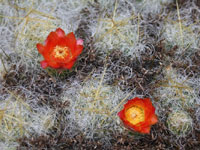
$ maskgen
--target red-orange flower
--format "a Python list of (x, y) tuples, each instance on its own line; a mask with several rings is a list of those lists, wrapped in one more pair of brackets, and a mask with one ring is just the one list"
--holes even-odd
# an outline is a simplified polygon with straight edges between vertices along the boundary
[(51, 67), (57, 69), (55, 68), (67, 69), (71, 69), (77, 59), (78, 55), (79, 56), (83, 49), (83, 40), (79, 39), (80, 40), (76, 40), (75, 36), (72, 32), (66, 35), (65, 36), (65, 32), (60, 28), (59, 28), (54, 32), (52, 32), (50, 33), (45, 41), (44, 45), (38, 43), (37, 46), (38, 51), (43, 55), (44, 59), (44, 60), (40, 62), (42, 68)]
[(125, 127), (127, 127), (127, 128), (141, 133), (145, 133), (149, 134), (151, 125), (152, 125), (158, 122), (157, 116), (155, 114), (155, 109), (151, 102), (149, 98), (147, 98), (141, 99), (137, 97), (135, 98), (130, 100), (125, 104), (123, 109), (118, 113), (118, 115), (122, 121)]

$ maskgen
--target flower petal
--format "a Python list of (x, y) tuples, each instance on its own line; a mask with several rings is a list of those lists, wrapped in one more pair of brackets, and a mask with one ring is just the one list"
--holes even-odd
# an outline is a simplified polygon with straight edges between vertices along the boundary
[(149, 98), (144, 98), (143, 100), (144, 104), (145, 114), (148, 119), (155, 111), (155, 109), (152, 104), (152, 103)]
[(73, 60), (70, 62), (64, 65), (63, 68), (70, 69), (72, 68), (76, 60), (77, 59)]
[(61, 64), (60, 64), (55, 61), (49, 61), (47, 62), (49, 66), (56, 69), (61, 67)]
[(125, 110), (121, 110), (120, 113), (119, 111), (117, 115), (120, 117), (121, 120), (123, 120), (124, 116), (125, 118), (124, 111)]
[(73, 55), (74, 53), (74, 52), (76, 45), (76, 40), (75, 36), (73, 32), (69, 33), (65, 38), (65, 40), (66, 46), (70, 48), (72, 52)]
[(81, 45), (77, 45), (75, 51), (73, 55), (76, 56), (80, 55), (83, 49), (83, 46)]
[(55, 31), (59, 38), (60, 37), (64, 37), (65, 35), (65, 33), (61, 28), (57, 28), (59, 29), (55, 29), (57, 30)]
[(155, 114), (151, 117), (150, 121), (151, 125), (156, 124), (158, 121), (157, 116)]
[(38, 43), (36, 46), (40, 54), (42, 54), (45, 49), (45, 48), (42, 44)]
[(45, 49), (49, 51), (50, 50), (52, 50), (55, 46), (55, 44), (56, 46), (59, 40), (59, 38), (57, 34), (55, 33), (57, 32), (51, 32), (48, 36), (46, 40), (45, 41)]
[(76, 45), (83, 45), (83, 40), (82, 39), (78, 39), (76, 43)]
[(141, 133), (148, 134), (150, 133), (150, 126), (143, 128), (140, 130)]
[(44, 69), (48, 67), (48, 63), (44, 60), (40, 62), (42, 68)]

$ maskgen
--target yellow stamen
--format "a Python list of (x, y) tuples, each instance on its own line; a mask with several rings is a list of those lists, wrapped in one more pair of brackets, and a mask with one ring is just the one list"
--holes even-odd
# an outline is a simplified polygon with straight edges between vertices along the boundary
[(55, 58), (57, 58), (64, 59), (70, 55), (70, 58), (72, 58), (72, 56), (71, 49), (68, 47), (66, 47), (56, 46), (53, 51), (53, 53), (52, 53)]
[(131, 123), (134, 125), (140, 122), (144, 121), (145, 118), (144, 111), (142, 108), (135, 106), (133, 107), (132, 107), (127, 110), (126, 109), (125, 115), (126, 119)]

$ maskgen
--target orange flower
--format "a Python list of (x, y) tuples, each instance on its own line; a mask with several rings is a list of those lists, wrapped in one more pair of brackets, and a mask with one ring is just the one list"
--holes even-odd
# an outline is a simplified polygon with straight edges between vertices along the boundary
[(155, 109), (151, 102), (149, 98), (147, 98), (141, 99), (137, 97), (135, 98), (130, 100), (124, 105), (124, 109), (121, 110), (118, 114), (124, 125), (126, 127), (129, 129), (134, 130), (141, 133), (145, 133), (149, 134), (151, 125), (152, 125), (158, 122), (157, 116), (155, 114)]
[(59, 28), (54, 32), (52, 32), (50, 33), (45, 41), (45, 44), (43, 45), (39, 43), (37, 44), (37, 48), (40, 54), (41, 52), (42, 56), (43, 54), (44, 60), (40, 62), (42, 68), (51, 67), (57, 69), (57, 68), (66, 69), (71, 69), (77, 59), (78, 55), (79, 56), (83, 49), (83, 40), (79, 39), (80, 40), (76, 40), (75, 36), (72, 32), (66, 35), (65, 36), (65, 32), (60, 28)]

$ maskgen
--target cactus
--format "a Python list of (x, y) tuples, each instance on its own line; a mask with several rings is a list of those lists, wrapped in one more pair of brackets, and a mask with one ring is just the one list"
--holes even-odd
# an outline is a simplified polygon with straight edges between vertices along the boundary
[(156, 95), (160, 97), (160, 101), (162, 105), (167, 107), (170, 106), (177, 107), (190, 108), (194, 108), (198, 100), (198, 97), (197, 92), (192, 85), (194, 84), (194, 82), (192, 78), (190, 80), (187, 76), (176, 73), (178, 72), (170, 66), (167, 66), (163, 72), (165, 76), (164, 78), (158, 86), (154, 95)]
[(42, 108), (38, 106), (34, 105), (35, 108), (32, 108), (31, 105), (24, 101), (22, 97), (13, 92), (9, 91), (8, 90), (10, 96), (3, 100), (1, 98), (0, 107), (0, 141), (1, 139), (0, 145), (3, 144), (5, 148), (7, 144), (8, 145), (12, 145), (12, 143), (15, 145), (16, 140), (25, 136), (29, 137), (30, 135), (32, 136), (36, 134), (44, 134), (48, 133), (49, 129), (53, 127), (54, 125), (55, 116), (55, 112), (49, 108), (47, 107)]
[(178, 136), (186, 136), (192, 129), (193, 122), (191, 117), (184, 111), (180, 110), (176, 110), (176, 111), (171, 112), (168, 117), (167, 121), (168, 129), (174, 134)]
[[(135, 13), (135, 8), (132, 6), (124, 3), (120, 1), (116, 1), (111, 7), (112, 7), (112, 12), (105, 12), (105, 10), (97, 21), (93, 21), (89, 27), (91, 33), (94, 38), (95, 42), (94, 44), (97, 49), (104, 54), (107, 54), (117, 49), (123, 52), (124, 55), (126, 55), (134, 57), (139, 57), (140, 53), (145, 49), (145, 45), (141, 43), (140, 42), (140, 32), (139, 34), (140, 18)], [(122, 8), (121, 5), (125, 7)]]
[(182, 54), (186, 49), (187, 47), (187, 51), (194, 51), (194, 50), (190, 48), (196, 48), (198, 47), (198, 43), (199, 41), (197, 36), (193, 33), (193, 29), (189, 26), (189, 27), (185, 25), (181, 24), (181, 29), (179, 22), (178, 22), (172, 21), (174, 22), (167, 22), (165, 25), (165, 30), (164, 35), (166, 38), (166, 43), (170, 45), (172, 44), (174, 45), (178, 45), (179, 47), (178, 51), (177, 52), (178, 54)]
[(91, 78), (82, 85), (76, 82), (72, 84), (75, 84), (69, 88), (65, 91), (62, 100), (68, 99), (70, 103), (68, 110), (70, 114), (66, 117), (69, 119), (69, 124), (68, 128), (71, 128), (67, 131), (71, 132), (72, 135), (77, 134), (77, 130), (83, 133), (86, 137), (91, 139), (96, 138), (104, 138), (104, 140), (111, 138), (111, 133), (116, 132), (120, 132), (124, 129), (119, 125), (120, 121), (116, 113), (118, 109), (116, 108), (122, 99), (126, 96), (126, 92), (122, 92), (118, 87), (108, 85), (104, 82), (95, 78)]
[(144, 0), (136, 0), (136, 3), (134, 3), (135, 6), (138, 10), (139, 11), (145, 14), (152, 13), (159, 13), (163, 7), (163, 5), (169, 4), (173, 2), (173, 0), (150, 0), (152, 1)]

